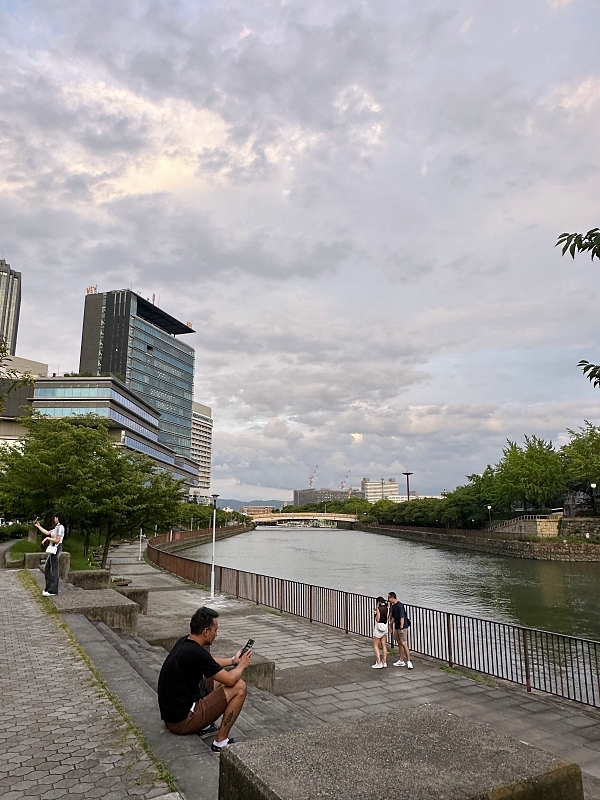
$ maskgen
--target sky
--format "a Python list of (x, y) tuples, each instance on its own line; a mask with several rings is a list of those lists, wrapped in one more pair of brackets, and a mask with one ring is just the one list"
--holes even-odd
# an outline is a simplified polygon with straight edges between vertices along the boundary
[(561, 445), (584, 419), (599, 423), (599, 395), (576, 367), (582, 357), (598, 363), (598, 261), (562, 258), (555, 239), (564, 231), (585, 231), (600, 224), (600, 6), (596, 0), (506, 0), (502, 3), (386, 0), (175, 1), (0, 0), (0, 253), (24, 278), (17, 356), (47, 362), (56, 373), (78, 369), (85, 287), (97, 285), (99, 291), (131, 287), (196, 329), (186, 340), (196, 348), (195, 399), (214, 409), (213, 492), (242, 499), (291, 499), (291, 489), (306, 487), (317, 464), (316, 485), (336, 488), (349, 470), (348, 486), (412, 471), (411, 490), (436, 495), (500, 459), (505, 440), (536, 434)]

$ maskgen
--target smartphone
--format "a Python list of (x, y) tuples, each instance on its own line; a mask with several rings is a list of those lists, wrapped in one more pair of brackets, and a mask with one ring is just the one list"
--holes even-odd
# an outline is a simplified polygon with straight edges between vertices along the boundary
[(253, 639), (249, 639), (244, 647), (241, 652), (241, 655), (243, 655), (247, 652), (252, 649), (255, 640)]

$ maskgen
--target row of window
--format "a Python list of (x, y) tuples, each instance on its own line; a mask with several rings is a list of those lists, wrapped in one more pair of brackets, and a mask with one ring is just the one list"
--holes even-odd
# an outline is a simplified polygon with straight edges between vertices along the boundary
[(163, 395), (166, 399), (173, 397), (181, 407), (185, 407), (191, 417), (191, 406), (193, 398), (193, 393), (191, 385), (186, 389), (175, 387), (167, 375), (163, 381), (158, 375), (150, 375), (144, 371), (143, 364), (134, 359), (131, 364), (129, 370), (129, 375), (130, 381), (137, 380), (141, 388), (137, 390), (146, 393), (151, 393), (155, 397)]
[(132, 401), (120, 393), (109, 387), (73, 387), (43, 387), (35, 388), (34, 393), (34, 398), (58, 397), (71, 398), (110, 398), (127, 408), (149, 422), (157, 424), (158, 420), (154, 416)]
[(195, 356), (195, 352), (193, 348), (185, 342), (178, 339), (164, 332), (160, 328), (156, 327), (136, 316), (131, 318), (131, 327), (135, 329), (137, 335), (142, 336), (146, 335), (148, 343), (152, 344), (157, 339), (166, 345), (167, 348), (176, 350), (181, 354), (181, 358), (189, 363), (193, 364)]
[(151, 367), (157, 367), (159, 366), (167, 372), (189, 383), (193, 380), (193, 366), (182, 365), (180, 361), (170, 356), (157, 348), (148, 349), (149, 345), (145, 345), (135, 339), (130, 349), (130, 355), (139, 358)]
[(39, 407), (35, 409), (46, 416), (57, 417), (67, 417), (92, 414), (109, 418), (130, 429), (154, 441), (158, 441), (158, 436), (157, 432), (149, 429), (108, 406), (94, 408), (82, 406), (83, 407)]
[(124, 439), (124, 444), (129, 447), (144, 453), (156, 459), (174, 466), (175, 462), (175, 459), (157, 449), (126, 435)]

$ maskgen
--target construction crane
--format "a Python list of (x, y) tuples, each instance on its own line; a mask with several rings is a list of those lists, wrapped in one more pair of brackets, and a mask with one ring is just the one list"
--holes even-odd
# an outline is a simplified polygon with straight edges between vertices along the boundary
[(346, 483), (350, 474), (350, 470), (349, 469), (344, 478), (341, 482), (340, 486), (340, 490), (343, 491), (345, 488)]
[(316, 465), (314, 470), (312, 474), (309, 479), (309, 487), (313, 489), (314, 484), (314, 480), (316, 473), (318, 469), (318, 465)]

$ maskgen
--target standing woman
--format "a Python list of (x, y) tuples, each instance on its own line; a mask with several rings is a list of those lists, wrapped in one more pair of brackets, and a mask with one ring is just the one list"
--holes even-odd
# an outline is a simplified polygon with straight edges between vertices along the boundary
[[(376, 663), (371, 667), (377, 669), (387, 667), (387, 646), (388, 624), (388, 607), (384, 598), (380, 595), (376, 600), (377, 605), (374, 617), (373, 643), (376, 659)], [(380, 645), (382, 649), (382, 654), (380, 658)]]
[(43, 546), (46, 542), (50, 543), (46, 551), (49, 554), (45, 564), (45, 589), (42, 594), (45, 596), (58, 595), (59, 577), (59, 557), (62, 550), (62, 544), (65, 533), (65, 516), (61, 513), (56, 513), (54, 517), (55, 528), (51, 531), (46, 531), (37, 521), (33, 524), (46, 536), (42, 541)]

